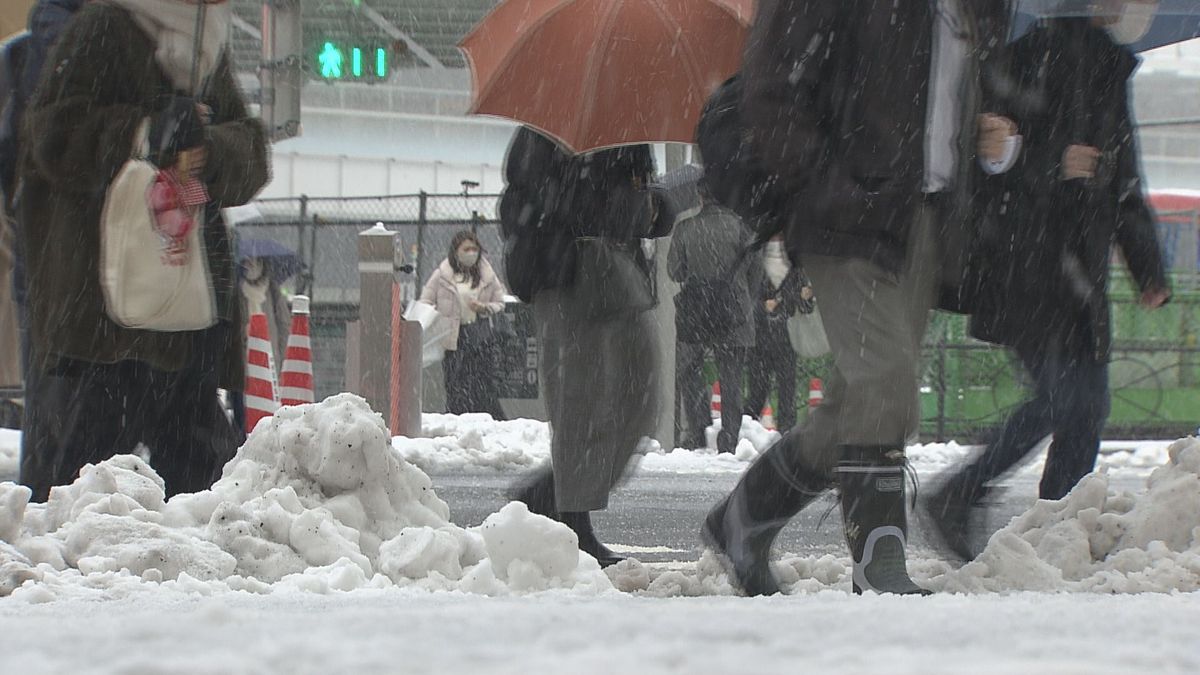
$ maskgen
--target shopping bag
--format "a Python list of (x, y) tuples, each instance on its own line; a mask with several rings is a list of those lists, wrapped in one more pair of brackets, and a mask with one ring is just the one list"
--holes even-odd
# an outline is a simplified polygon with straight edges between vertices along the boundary
[(831, 350), (820, 315), (819, 307), (815, 307), (811, 313), (798, 313), (788, 319), (788, 332), (791, 344), (795, 352), (802, 358), (816, 358), (829, 354)]

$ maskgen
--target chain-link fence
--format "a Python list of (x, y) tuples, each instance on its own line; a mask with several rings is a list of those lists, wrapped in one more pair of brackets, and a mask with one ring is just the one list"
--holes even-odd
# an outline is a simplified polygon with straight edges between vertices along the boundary
[[(345, 391), (345, 325), (358, 316), (358, 234), (378, 224), (401, 234), (403, 264), (413, 265), (405, 300), (411, 299), (449, 252), (449, 244), (456, 231), (476, 230), (491, 264), (503, 275), (502, 244), (495, 214), (499, 195), (454, 194), (446, 195), (419, 194), (370, 198), (304, 198), (258, 201), (251, 210), (240, 213), (237, 228), (240, 239), (269, 239), (295, 252), (306, 268), (292, 283), (292, 291), (308, 293), (313, 299), (314, 372), (318, 397)], [(1184, 434), (1200, 425), (1200, 276), (1200, 213), (1160, 213), (1159, 233), (1173, 277), (1176, 294), (1169, 306), (1153, 313), (1137, 307), (1137, 296), (1123, 271), (1114, 272), (1112, 299), (1115, 352), (1112, 366), (1113, 410), (1109, 433), (1137, 436)], [(932, 323), (927, 342), (922, 390), (922, 435), (928, 439), (980, 440), (1024, 397), (1027, 384), (1022, 370), (1007, 351), (973, 341), (967, 336), (965, 319), (942, 314)], [(804, 364), (799, 390), (804, 392), (811, 377), (821, 377), (829, 364), (827, 359)]]

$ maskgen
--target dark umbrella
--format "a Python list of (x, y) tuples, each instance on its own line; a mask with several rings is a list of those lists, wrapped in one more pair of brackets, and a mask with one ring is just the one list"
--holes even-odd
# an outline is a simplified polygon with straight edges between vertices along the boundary
[(296, 253), (281, 243), (268, 239), (256, 239), (239, 237), (237, 241), (237, 253), (239, 263), (252, 258), (259, 258), (266, 261), (272, 280), (280, 284), (304, 270), (305, 266)]
[[(1145, 35), (1137, 42), (1128, 46), (1133, 50), (1139, 52), (1200, 37), (1200, 0), (1161, 0), (1154, 19)], [(1069, 17), (1092, 16), (1098, 13), (1092, 0), (1013, 0), (1014, 14), (1010, 39), (1014, 40), (1031, 30), (1038, 19), (1053, 17)]]

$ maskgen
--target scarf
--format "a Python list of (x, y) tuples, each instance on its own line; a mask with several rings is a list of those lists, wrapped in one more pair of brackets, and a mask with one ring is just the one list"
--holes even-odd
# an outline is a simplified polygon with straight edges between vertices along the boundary
[(215, 71), (229, 35), (233, 11), (229, 2), (204, 6), (205, 17), (197, 80), (194, 92), (191, 83), (196, 44), (195, 32), (198, 6), (181, 0), (106, 0), (111, 4), (129, 12), (135, 21), (156, 43), (156, 60), (175, 88), (196, 96)]
[(767, 243), (764, 254), (764, 267), (768, 278), (774, 289), (779, 289), (790, 271), (790, 263), (781, 243), (772, 241)]

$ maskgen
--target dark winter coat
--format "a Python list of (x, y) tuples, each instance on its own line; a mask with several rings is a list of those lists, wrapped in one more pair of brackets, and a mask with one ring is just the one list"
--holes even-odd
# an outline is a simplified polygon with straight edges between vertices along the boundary
[[(629, 244), (640, 239), (665, 236), (673, 225), (656, 206), (656, 197), (646, 188), (654, 174), (653, 158), (648, 146), (632, 146), (573, 156), (544, 136), (524, 126), (517, 131), (510, 145), (505, 162), (506, 187), (499, 206), (502, 231), (506, 241), (506, 266), (513, 291), (527, 301), (540, 290), (569, 287), (574, 280), (573, 241), (579, 237), (599, 237)], [(512, 276), (519, 270), (530, 271), (535, 277), (530, 294)], [(519, 238), (536, 238), (539, 242), (527, 248), (515, 246)], [(519, 261), (512, 259), (510, 255), (515, 250), (521, 250)]]
[[(803, 288), (811, 285), (808, 279), (798, 267), (793, 266), (779, 287), (774, 286), (766, 274), (762, 275), (755, 294), (755, 319), (757, 344), (761, 346), (766, 344), (791, 345), (787, 327), (788, 319), (798, 314), (811, 314), (815, 307), (815, 301), (803, 299), (801, 293)], [(767, 311), (766, 304), (767, 300), (775, 300), (778, 304), (774, 312)]]
[[(792, 259), (807, 254), (866, 259), (895, 272), (902, 267), (914, 211), (920, 205), (924, 174), (924, 150), (935, 2), (762, 0), (748, 41), (742, 73), (742, 117), (753, 153), (770, 179), (766, 209), (776, 217), (763, 219), (768, 235), (783, 230)], [(961, 3), (974, 43), (973, 58), (980, 62), (987, 57), (987, 48), (1002, 31), (1007, 11), (1002, 0)], [(961, 165), (967, 164), (975, 128), (972, 100), (964, 100), (963, 121)]]
[[(681, 223), (674, 231), (668, 256), (668, 273), (671, 279), (683, 286), (694, 280), (722, 280), (730, 283), (738, 300), (738, 307), (743, 318), (740, 326), (722, 337), (722, 343), (751, 348), (755, 341), (755, 324), (753, 318), (753, 290), (759, 287), (763, 276), (761, 254), (748, 251), (753, 239), (752, 233), (738, 216), (728, 209), (714, 203), (707, 203), (698, 215)], [(691, 342), (690, 336), (678, 336), (681, 341)]]
[(15, 195), (14, 183), (18, 168), (18, 140), (24, 112), (35, 91), (48, 56), (72, 17), (83, 5), (86, 0), (40, 0), (34, 7), (30, 15), (28, 35), (14, 40), (8, 47), (12, 52), (7, 59), (12, 89), (10, 101), (11, 105), (4, 108), (3, 116), (0, 120), (0, 178), (4, 191), (13, 199)]
[[(32, 340), (35, 367), (43, 368), (55, 355), (106, 363), (129, 359), (139, 360), (161, 370), (176, 371), (188, 362), (189, 335), (124, 329), (107, 317), (99, 281), (100, 215), (107, 186), (130, 155), (136, 130), (142, 120), (157, 113), (164, 100), (175, 92), (155, 59), (155, 44), (124, 10), (94, 2), (79, 11), (51, 55), (51, 63), (25, 115), (21, 172), (24, 187), (19, 216), (27, 247)], [(202, 100), (213, 110), (213, 122), (205, 128), (207, 164), (202, 176), (211, 196), (204, 233), (210, 271), (221, 317), (241, 325), (231, 238), (218, 209), (247, 203), (269, 180), (267, 137), (260, 122), (249, 116), (227, 59), (222, 59)], [(220, 386), (241, 389), (245, 347), (240, 331), (230, 329), (227, 344), (213, 346), (224, 351), (227, 368)]]
[[(1111, 344), (1110, 309), (1107, 295), (1112, 247), (1118, 245), (1139, 289), (1166, 289), (1168, 285), (1151, 211), (1144, 196), (1138, 149), (1129, 110), (1129, 81), (1138, 60), (1128, 49), (1114, 43), (1104, 31), (1081, 19), (1049, 22), (1011, 45), (984, 82), (987, 109), (1013, 119), (1024, 138), (1020, 158), (1009, 172), (985, 179), (985, 216), (981, 220), (978, 263), (982, 289), (971, 332), (981, 339), (1005, 345), (1037, 345), (1057, 335), (1091, 340), (1090, 349), (1099, 360), (1107, 359)], [(1095, 179), (1064, 181), (1060, 179), (1062, 153), (1073, 143), (1095, 147), (1103, 152)]]

